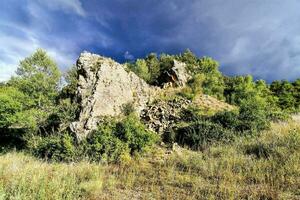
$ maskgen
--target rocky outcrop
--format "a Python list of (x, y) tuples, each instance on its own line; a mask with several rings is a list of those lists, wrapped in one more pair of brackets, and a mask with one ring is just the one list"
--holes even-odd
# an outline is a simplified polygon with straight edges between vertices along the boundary
[(159, 81), (163, 87), (173, 86), (180, 87), (184, 87), (188, 81), (191, 77), (187, 70), (186, 64), (175, 60), (173, 62), (173, 67), (168, 70), (167, 70), (161, 74), (160, 78), (159, 76)]
[(149, 129), (159, 134), (163, 134), (166, 130), (182, 120), (180, 115), (182, 110), (187, 108), (192, 102), (189, 100), (182, 97), (177, 97), (171, 100), (158, 100), (156, 101), (152, 104), (146, 107), (141, 113), (141, 118), (142, 120), (146, 125)]
[(77, 67), (79, 76), (78, 78), (77, 99), (81, 108), (78, 121), (72, 123), (70, 127), (72, 131), (76, 133), (78, 139), (84, 138), (92, 130), (96, 129), (98, 123), (100, 118), (106, 116), (117, 116), (121, 114), (124, 106), (131, 104), (137, 112), (139, 112), (144, 109), (146, 105), (154, 95), (158, 89), (150, 86), (147, 83), (132, 72), (126, 71), (124, 66), (110, 59), (98, 55), (85, 52), (81, 54), (77, 62)]
[[(76, 122), (71, 123), (70, 128), (76, 135), (79, 140), (87, 136), (90, 131), (96, 129), (102, 118), (108, 116), (114, 117), (122, 115), (129, 105), (138, 113), (151, 130), (161, 133), (169, 126), (179, 119), (179, 110), (189, 104), (189, 101), (183, 99), (165, 102), (162, 101), (158, 103), (151, 104), (158, 94), (168, 90), (148, 85), (145, 81), (132, 72), (127, 70), (126, 66), (118, 63), (109, 58), (103, 57), (99, 55), (83, 52), (77, 61), (78, 81), (76, 96), (77, 101), (80, 106), (80, 113)], [(173, 67), (163, 73), (161, 77), (162, 82), (161, 86), (165, 87), (170, 86), (175, 87), (180, 87), (185, 86), (190, 77), (186, 69), (186, 64), (173, 60)]]

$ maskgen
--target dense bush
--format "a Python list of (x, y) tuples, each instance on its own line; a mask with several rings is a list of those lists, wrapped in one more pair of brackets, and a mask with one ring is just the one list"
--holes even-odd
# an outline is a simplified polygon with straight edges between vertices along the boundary
[(25, 122), (24, 118), (30, 117), (31, 116), (26, 116), (25, 110), (31, 105), (30, 100), (28, 96), (27, 96), (23, 93), (15, 88), (11, 87), (1, 87), (0, 90), (0, 128), (7, 128), (14, 125), (15, 126), (19, 126)]
[(143, 152), (145, 150), (157, 141), (157, 137), (156, 134), (146, 130), (145, 126), (140, 122), (138, 118), (133, 115), (129, 115), (119, 122), (112, 118), (106, 119), (102, 122), (98, 129), (90, 133), (90, 135), (84, 140), (78, 143), (73, 136), (69, 135), (66, 131), (60, 134), (54, 133), (55, 134), (36, 136), (37, 135), (27, 136), (27, 149), (34, 155), (41, 158), (56, 161), (66, 161), (66, 162), (79, 160), (85, 158), (92, 161), (111, 162), (120, 162), (134, 154)]
[(221, 124), (224, 128), (233, 130), (239, 133), (245, 133), (252, 134), (268, 128), (270, 124), (266, 110), (264, 102), (261, 99), (257, 98), (250, 98), (247, 100), (243, 100), (240, 105), (240, 107), (238, 111), (226, 111), (218, 113), (215, 116), (211, 117), (211, 120), (216, 123)]
[(222, 111), (217, 113), (209, 119), (215, 123), (219, 124), (226, 129), (234, 130), (235, 131), (237, 127), (241, 124), (241, 122), (239, 118), (239, 111), (237, 110), (233, 110), (235, 111)]
[(187, 146), (193, 149), (201, 149), (210, 144), (217, 142), (227, 142), (232, 140), (236, 136), (245, 136), (243, 135), (251, 136), (270, 127), (270, 122), (268, 118), (268, 114), (266, 111), (266, 105), (262, 98), (253, 97), (246, 100), (241, 100), (240, 107), (241, 108), (230, 111), (225, 111), (219, 112), (212, 116), (201, 115), (201, 112), (196, 108), (191, 107), (183, 111), (181, 115), (184, 123), (179, 123), (176, 128), (170, 129), (163, 135), (164, 141), (170, 143), (176, 142), (183, 146)]
[(87, 149), (87, 154), (92, 160), (97, 161), (105, 161), (110, 162), (119, 161), (122, 156), (126, 156), (130, 154), (141, 152), (146, 148), (154, 144), (158, 137), (153, 133), (147, 130), (135, 115), (130, 115), (118, 123), (115, 120), (111, 119), (102, 123), (97, 130), (92, 132), (90, 136), (87, 139), (86, 147)]
[(232, 140), (233, 138), (233, 132), (227, 129), (224, 129), (221, 125), (207, 121), (203, 120), (205, 121), (197, 121), (186, 126), (180, 127), (168, 132), (167, 135), (164, 136), (167, 141), (174, 140), (180, 145), (189, 147), (192, 149), (196, 150), (200, 150), (205, 148), (209, 145), (213, 143), (220, 142), (227, 142)]
[(91, 136), (87, 139), (86, 146), (86, 153), (91, 160), (95, 161), (110, 162), (119, 161), (121, 155), (128, 154), (129, 152), (128, 146), (122, 141), (117, 137), (115, 135), (116, 124), (107, 122), (106, 123), (99, 127), (98, 130), (92, 132)]
[(300, 90), (300, 79), (297, 79), (297, 80), (293, 82), (289, 82), (285, 80), (283, 81), (274, 81), (270, 86), (270, 90), (274, 93), (272, 94), (278, 98), (277, 104), (280, 108), (289, 112), (298, 112), (300, 108), (300, 94), (299, 96)]
[(64, 134), (56, 135), (52, 135), (44, 137), (34, 136), (28, 139), (27, 149), (34, 155), (40, 158), (47, 159), (54, 161), (67, 161), (67, 162), (75, 160), (77, 155), (75, 142), (73, 137), (66, 133)]
[(266, 129), (270, 126), (270, 122), (267, 117), (266, 107), (265, 106), (263, 100), (255, 98), (250, 98), (250, 99), (242, 101), (240, 106), (240, 110), (238, 118), (240, 122), (239, 126), (237, 127), (237, 131), (244, 132), (251, 132), (251, 133), (260, 131)]

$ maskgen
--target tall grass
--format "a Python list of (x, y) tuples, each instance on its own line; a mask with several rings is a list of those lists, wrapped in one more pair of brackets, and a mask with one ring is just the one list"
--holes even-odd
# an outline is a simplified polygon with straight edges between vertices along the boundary
[(67, 164), (57, 163), (50, 163), (37, 160), (22, 153), (12, 152), (0, 156), (0, 199), (105, 199), (300, 199), (300, 126), (295, 121), (287, 124), (273, 124), (271, 129), (254, 138), (241, 138), (230, 144), (215, 144), (201, 152), (195, 152), (184, 149), (178, 148), (171, 154), (166, 154), (165, 150), (158, 147), (150, 152), (142, 158), (130, 159), (119, 165), (102, 165), (85, 162)]

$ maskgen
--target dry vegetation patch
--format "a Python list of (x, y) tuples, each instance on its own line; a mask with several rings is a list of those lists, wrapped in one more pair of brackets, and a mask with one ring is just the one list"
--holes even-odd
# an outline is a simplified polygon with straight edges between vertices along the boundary
[(291, 121), (287, 124), (273, 124), (271, 129), (254, 138), (240, 138), (230, 145), (214, 145), (202, 152), (197, 152), (184, 149), (178, 149), (169, 155), (165, 154), (165, 149), (159, 147), (143, 157), (133, 159), (118, 165), (102, 165), (85, 162), (66, 164), (42, 162), (24, 154), (15, 152), (1, 155), (0, 160), (0, 199), (300, 199), (300, 125), (296, 122)]

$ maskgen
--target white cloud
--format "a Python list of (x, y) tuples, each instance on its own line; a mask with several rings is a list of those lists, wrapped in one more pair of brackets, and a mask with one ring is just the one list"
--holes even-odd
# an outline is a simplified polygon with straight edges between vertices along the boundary
[(56, 10), (62, 10), (66, 12), (71, 12), (69, 11), (76, 13), (76, 14), (82, 16), (83, 18), (86, 14), (85, 10), (83, 9), (82, 4), (80, 1), (81, 0), (50, 0), (52, 1), (46, 0), (38, 0), (41, 4), (45, 5), (51, 9)]
[[(58, 63), (59, 67), (63, 70), (69, 67), (74, 63), (76, 59), (76, 55), (66, 51), (63, 49), (59, 49), (59, 47), (51, 47), (46, 45), (41, 41), (39, 41), (34, 33), (28, 28), (6, 23), (5, 26), (15, 31), (19, 31), (23, 36), (22, 38), (4, 33), (0, 32), (0, 46), (5, 47), (0, 50), (0, 82), (8, 80), (14, 73), (18, 67), (19, 61), (32, 54), (37, 48), (41, 48), (45, 49), (50, 56)], [(0, 29), (4, 28), (4, 23), (0, 23)]]

